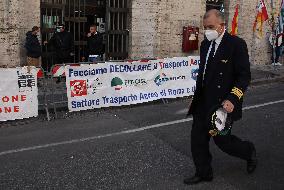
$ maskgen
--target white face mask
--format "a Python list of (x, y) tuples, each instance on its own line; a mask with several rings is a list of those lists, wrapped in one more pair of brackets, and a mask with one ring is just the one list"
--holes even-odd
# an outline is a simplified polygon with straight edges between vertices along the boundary
[(56, 30), (58, 33), (61, 32), (61, 29), (56, 29)]
[(219, 36), (218, 32), (215, 30), (205, 30), (205, 35), (206, 37), (209, 41), (216, 40)]

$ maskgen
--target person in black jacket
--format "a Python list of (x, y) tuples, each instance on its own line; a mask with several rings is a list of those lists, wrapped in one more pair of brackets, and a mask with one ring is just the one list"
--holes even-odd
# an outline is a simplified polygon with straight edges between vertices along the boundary
[(37, 37), (37, 36), (40, 32), (40, 28), (36, 26), (35, 25), (32, 29), (32, 31), (28, 31), (26, 34), (26, 38), (25, 47), (27, 51), (27, 65), (30, 66), (40, 66), (40, 58), (42, 53), (41, 48), (40, 42), (39, 41)]
[[(193, 123), (191, 133), (191, 150), (196, 170), (195, 176), (184, 179), (184, 183), (190, 185), (199, 183), (205, 181), (211, 181), (213, 178), (213, 173), (211, 165), (212, 156), (209, 150), (209, 141), (211, 137), (210, 130), (210, 124), (209, 120), (212, 109), (218, 105), (222, 106), (234, 121), (239, 120), (242, 116), (242, 107), (243, 97), (251, 79), (249, 58), (247, 46), (244, 40), (236, 36), (231, 35), (225, 31), (225, 25), (224, 18), (221, 12), (215, 9), (211, 9), (205, 14), (203, 22), (204, 26), (206, 39), (201, 43), (200, 54), (200, 60), (199, 71), (197, 79), (196, 88), (193, 99), (187, 115), (193, 115)], [(251, 174), (255, 170), (257, 163), (256, 153), (254, 144), (248, 141), (244, 141), (233, 135), (230, 130), (228, 134), (213, 136), (214, 142), (222, 151), (232, 156), (234, 156), (246, 161), (247, 165), (247, 172)]]
[(55, 53), (55, 62), (53, 63), (58, 64), (69, 63), (73, 62), (72, 59), (73, 54), (74, 50), (74, 41), (72, 36), (71, 33), (65, 30), (65, 26), (62, 24), (56, 27), (56, 31), (52, 37), (49, 42), (50, 45), (53, 46)]
[[(283, 33), (279, 33), (281, 34), (276, 35), (275, 46), (274, 51), (275, 49), (275, 58), (274, 55), (272, 54), (272, 65), (276, 66), (280, 66), (283, 65), (279, 62), (280, 54), (281, 56), (281, 51), (283, 44), (283, 38), (284, 34)], [(273, 58), (274, 57), (274, 60)]]
[(100, 61), (104, 52), (103, 35), (97, 31), (97, 27), (96, 25), (92, 25), (91, 27), (90, 25), (90, 31), (87, 35), (87, 49), (88, 61), (92, 62), (95, 61)]

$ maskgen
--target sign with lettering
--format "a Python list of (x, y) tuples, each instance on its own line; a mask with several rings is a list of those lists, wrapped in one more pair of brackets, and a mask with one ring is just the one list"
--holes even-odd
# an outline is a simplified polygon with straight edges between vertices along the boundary
[(38, 70), (33, 66), (29, 72), (26, 66), (22, 68), (0, 68), (0, 121), (4, 121), (11, 120), (21, 119), (38, 116), (38, 99), (37, 94), (38, 96), (37, 81), (37, 72)]
[(65, 66), (68, 103), (68, 107), (70, 111), (77, 111), (104, 107), (128, 105), (152, 101), (164, 98), (175, 98), (193, 95), (197, 78), (200, 59), (196, 56), (190, 57), (182, 57), (145, 61), (123, 62), (109, 62), (98, 64), (75, 66)]

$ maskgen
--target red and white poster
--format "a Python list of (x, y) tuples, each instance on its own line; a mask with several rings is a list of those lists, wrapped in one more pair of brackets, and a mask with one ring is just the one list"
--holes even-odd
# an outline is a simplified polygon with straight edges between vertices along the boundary
[(17, 68), (0, 68), (0, 121), (4, 121), (20, 119), (34, 117), (38, 116), (38, 99), (37, 76), (36, 78), (38, 69), (32, 67), (29, 72), (27, 67), (21, 67)]

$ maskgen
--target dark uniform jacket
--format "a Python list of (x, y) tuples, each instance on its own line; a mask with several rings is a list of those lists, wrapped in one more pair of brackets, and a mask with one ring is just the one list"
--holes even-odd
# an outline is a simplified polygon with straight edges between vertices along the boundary
[(74, 41), (71, 33), (67, 31), (62, 31), (64, 32), (56, 32), (52, 37), (49, 42), (54, 49), (58, 57), (63, 59), (68, 58), (70, 57), (70, 53), (74, 51)]
[(205, 114), (209, 114), (211, 109), (219, 105), (221, 105), (224, 100), (228, 100), (232, 102), (234, 106), (234, 110), (231, 115), (233, 120), (239, 120), (242, 116), (242, 105), (244, 93), (248, 86), (251, 79), (249, 56), (247, 46), (244, 40), (236, 36), (232, 36), (226, 32), (225, 32), (221, 42), (216, 52), (210, 68), (206, 74), (203, 82), (203, 74), (205, 66), (207, 53), (211, 43), (209, 40), (205, 40), (201, 43), (200, 52), (200, 60), (199, 71), (196, 84), (196, 90), (189, 110), (187, 115), (203, 112)]
[(90, 55), (102, 55), (104, 53), (104, 49), (103, 38), (102, 34), (98, 32), (95, 33), (97, 34), (92, 34), (91, 36), (87, 38), (87, 54)]
[(37, 37), (37, 36), (32, 34), (32, 31), (30, 31), (26, 33), (26, 38), (25, 47), (27, 51), (27, 56), (30, 57), (34, 58), (38, 58), (40, 57), (42, 53), (41, 48), (41, 46)]

